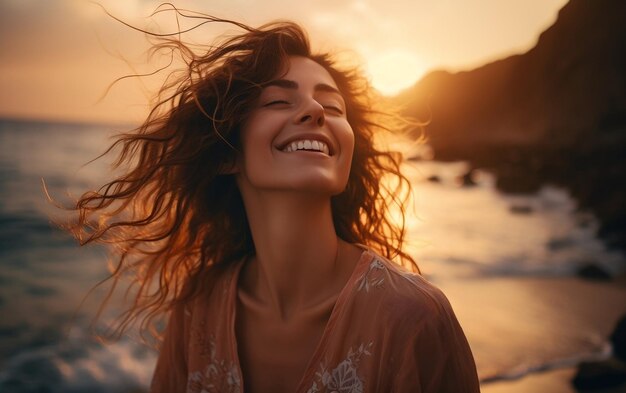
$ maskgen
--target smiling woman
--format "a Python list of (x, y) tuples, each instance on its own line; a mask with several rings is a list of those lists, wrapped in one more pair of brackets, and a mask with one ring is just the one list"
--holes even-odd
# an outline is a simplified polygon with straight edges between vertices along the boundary
[(82, 243), (99, 242), (110, 244), (121, 253), (111, 277), (114, 284), (130, 273), (135, 299), (117, 325), (117, 333), (121, 333), (136, 319), (161, 338), (156, 322), (165, 312), (170, 314), (151, 388), (152, 392), (478, 392), (476, 370), (469, 346), (445, 296), (418, 274), (417, 263), (403, 251), (404, 227), (395, 225), (390, 216), (391, 206), (402, 208), (410, 188), (399, 168), (401, 155), (376, 148), (373, 135), (409, 125), (377, 109), (373, 91), (355, 70), (339, 70), (329, 54), (312, 54), (305, 32), (295, 23), (281, 22), (254, 28), (233, 22), (181, 11), (180, 15), (239, 26), (244, 32), (211, 45), (199, 55), (177, 39), (165, 38), (157, 47), (181, 52), (188, 67), (183, 77), (164, 86), (160, 100), (142, 126), (116, 141), (122, 147), (118, 163), (126, 173), (94, 192), (85, 193), (77, 203), (78, 224), (72, 229)]
[(307, 191), (324, 199), (342, 192), (348, 180), (354, 148), (354, 133), (346, 117), (344, 100), (329, 72), (314, 60), (304, 57), (289, 57), (285, 65), (287, 71), (282, 79), (273, 81), (264, 88), (241, 133), (242, 153), (238, 185), (245, 202), (250, 188), (301, 191)]

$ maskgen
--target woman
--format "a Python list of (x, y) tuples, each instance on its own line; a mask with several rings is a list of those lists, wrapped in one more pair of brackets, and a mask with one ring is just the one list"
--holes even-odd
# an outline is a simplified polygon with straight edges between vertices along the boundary
[[(230, 21), (245, 31), (216, 45), (200, 56), (177, 40), (166, 39), (158, 47), (180, 50), (188, 66), (185, 76), (165, 86), (159, 103), (138, 131), (119, 138), (122, 148), (118, 163), (128, 163), (130, 170), (98, 191), (85, 194), (77, 204), (81, 216), (75, 232), (84, 243), (95, 241), (113, 243), (121, 253), (112, 281), (133, 272), (134, 302), (117, 327), (120, 333), (138, 317), (144, 328), (154, 328), (157, 316), (169, 311), (169, 318), (151, 388), (152, 392), (478, 392), (478, 382), (470, 348), (445, 296), (420, 276), (415, 261), (401, 249), (405, 230), (390, 219), (390, 207), (403, 204), (408, 181), (399, 171), (400, 156), (374, 147), (373, 135), (385, 130), (371, 90), (355, 70), (341, 72), (327, 55), (312, 55), (305, 33), (298, 25), (286, 22), (270, 24), (256, 29)], [(390, 115), (387, 124), (393, 127), (397, 119)]]

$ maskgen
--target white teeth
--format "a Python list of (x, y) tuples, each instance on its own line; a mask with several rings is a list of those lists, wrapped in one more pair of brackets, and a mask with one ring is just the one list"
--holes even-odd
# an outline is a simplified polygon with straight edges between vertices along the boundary
[(294, 152), (300, 150), (305, 150), (322, 152), (327, 155), (329, 155), (329, 148), (327, 144), (321, 141), (313, 140), (301, 140), (292, 142), (283, 148), (283, 152)]

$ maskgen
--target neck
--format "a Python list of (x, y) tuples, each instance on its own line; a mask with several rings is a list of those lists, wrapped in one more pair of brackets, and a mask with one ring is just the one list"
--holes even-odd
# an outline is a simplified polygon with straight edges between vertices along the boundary
[(298, 193), (265, 191), (261, 194), (242, 193), (255, 247), (256, 253), (247, 266), (243, 285), (250, 294), (282, 318), (287, 319), (291, 315), (313, 307), (339, 292), (338, 287), (347, 280), (345, 264), (338, 263), (342, 247), (336, 235), (332, 219), (330, 199), (326, 196)]

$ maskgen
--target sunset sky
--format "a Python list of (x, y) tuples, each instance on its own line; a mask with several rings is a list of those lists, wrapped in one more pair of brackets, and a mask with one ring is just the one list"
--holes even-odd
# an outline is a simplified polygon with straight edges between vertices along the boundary
[[(413, 84), (428, 71), (441, 68), (453, 71), (469, 69), (511, 54), (524, 52), (534, 46), (539, 34), (554, 22), (558, 11), (567, 0), (408, 0), (402, 1), (378, 0), (323, 0), (303, 2), (270, 0), (188, 0), (176, 2), (177, 6), (240, 21), (254, 26), (277, 19), (290, 19), (302, 24), (309, 32), (314, 48), (342, 53), (362, 65), (376, 88), (389, 95)], [(114, 79), (134, 72), (145, 73), (153, 70), (164, 61), (146, 62), (146, 51), (149, 46), (144, 36), (111, 19), (96, 5), (86, 0), (0, 0), (0, 117), (88, 121), (139, 121), (145, 113), (151, 92), (164, 79), (165, 73), (142, 80), (128, 80), (115, 85), (103, 99), (99, 100)], [(132, 0), (100, 1), (113, 14), (136, 26), (158, 31), (170, 31), (175, 28), (173, 16), (148, 17), (162, 1)], [(196, 42), (208, 43), (220, 33), (236, 31), (231, 28), (219, 25), (200, 29), (188, 37)]]

